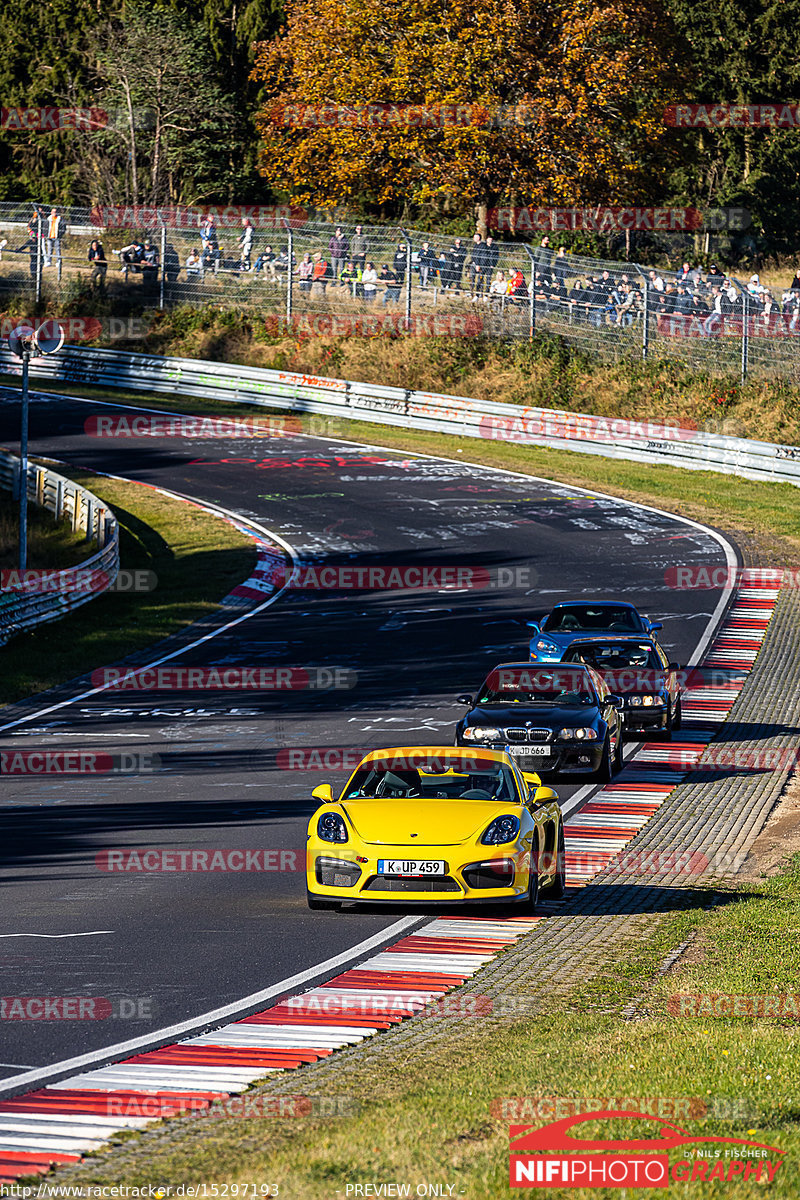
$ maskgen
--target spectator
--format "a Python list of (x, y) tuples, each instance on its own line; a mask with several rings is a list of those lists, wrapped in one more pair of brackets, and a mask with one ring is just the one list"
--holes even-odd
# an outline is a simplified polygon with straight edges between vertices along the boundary
[(398, 245), (393, 260), (393, 270), (397, 280), (398, 284), (402, 287), (405, 281), (407, 256), (405, 243), (398, 243)]
[(251, 259), (254, 237), (254, 229), (249, 218), (243, 218), (242, 223), (242, 232), (238, 239), (238, 243), (241, 253), (239, 269), (244, 272), (249, 272), (251, 269)]
[(718, 284), (712, 285), (711, 309), (710, 313), (701, 326), (702, 336), (713, 336), (724, 323), (724, 318), (731, 310), (730, 302)]
[(422, 245), (419, 255), (420, 286), (426, 289), (431, 274), (435, 274), (438, 258), (437, 254), (429, 245), (426, 240)]
[(314, 268), (314, 264), (308, 252), (306, 252), (303, 257), (302, 261), (298, 264), (296, 271), (298, 278), (300, 291), (307, 294), (311, 292)]
[(752, 296), (756, 296), (760, 290), (760, 282), (758, 274), (752, 275), (747, 287), (748, 293)]
[(201, 224), (200, 231), (201, 242), (204, 252), (207, 245), (210, 245), (215, 252), (218, 248), (217, 230), (212, 217), (206, 217)]
[(440, 279), (443, 292), (449, 290), (453, 276), (452, 274), (453, 266), (449, 251), (442, 250), (439, 256), (438, 265)]
[(452, 246), (449, 251), (450, 267), (450, 285), (456, 294), (460, 294), (463, 285), (462, 278), (464, 266), (467, 255), (467, 249), (463, 246), (461, 238), (456, 237)]
[(360, 269), (363, 275), (369, 244), (362, 231), (362, 227), (360, 224), (355, 226), (355, 230), (351, 244), (351, 250), (354, 267)]
[(692, 314), (693, 301), (691, 292), (687, 287), (679, 283), (676, 292), (673, 311), (677, 314), (684, 316), (688, 316)]
[(0, 239), (0, 261), (2, 261), (2, 251), (7, 247), (8, 243), (8, 239)]
[(724, 278), (724, 274), (714, 262), (710, 267), (707, 276), (709, 280), (720, 279)]
[(350, 252), (349, 241), (342, 231), (341, 227), (337, 227), (334, 235), (331, 236), (329, 243), (329, 252), (332, 276), (334, 280), (338, 281)]
[(185, 268), (187, 280), (191, 278), (203, 278), (204, 271), (202, 258), (198, 250), (194, 247), (187, 257), (185, 263)]
[(471, 286), (471, 299), (474, 304), (485, 292), (486, 288), (488, 263), (489, 256), (486, 245), (478, 232), (473, 238), (470, 262)]
[(400, 284), (397, 279), (396, 273), (390, 268), (388, 264), (383, 264), (381, 271), (378, 277), (379, 281), (386, 284), (386, 289), (384, 295), (384, 305), (390, 302), (398, 303), (400, 296)]
[(263, 269), (265, 274), (269, 274), (271, 279), (276, 280), (275, 264), (276, 260), (276, 254), (269, 243), (258, 257), (254, 266), (254, 273), (258, 273)]
[(552, 252), (550, 248), (550, 239), (548, 235), (543, 236), (539, 245), (534, 252), (534, 259), (535, 263), (543, 274), (548, 273), (552, 259)]
[(37, 275), (37, 264), (39, 249), (39, 239), (35, 232), (32, 233), (29, 227), (27, 240), (13, 252), (18, 253), (22, 253), (27, 249), (29, 253), (30, 277), (35, 280)]
[(219, 252), (215, 251), (211, 243), (205, 243), (203, 246), (202, 260), (203, 270), (216, 272), (219, 260), (218, 256)]
[(53, 258), (60, 264), (61, 260), (61, 242), (66, 232), (66, 220), (58, 214), (58, 210), (53, 207), (47, 220), (44, 244), (44, 266), (49, 267)]
[(654, 270), (649, 271), (649, 283), (654, 290), (659, 293), (663, 293), (665, 288), (664, 279)]
[(289, 266), (289, 257), (287, 249), (280, 249), (274, 262), (274, 268), (277, 273), (284, 273), (288, 274)]
[(328, 281), (330, 274), (330, 269), (326, 260), (324, 260), (319, 252), (315, 252), (313, 256), (313, 270), (312, 275), (313, 285), (319, 288), (323, 296), (325, 295)]
[(117, 251), (122, 263), (121, 271), (126, 272), (130, 265), (141, 264), (144, 258), (145, 247), (141, 242), (137, 240)]
[(564, 246), (560, 246), (554, 259), (551, 266), (552, 274), (558, 288), (565, 288), (568, 271), (568, 265), (566, 257), (566, 251)]
[(495, 244), (494, 240), (491, 236), (487, 236), (485, 244), (486, 246), (486, 257), (487, 261), (486, 268), (486, 274), (487, 282), (491, 277), (492, 273), (496, 271), (499, 260), (499, 247)]
[(504, 311), (505, 307), (505, 302), (504, 298), (508, 296), (509, 283), (503, 270), (498, 270), (489, 287), (489, 295), (492, 306), (495, 311), (499, 309)]
[(149, 268), (158, 268), (160, 260), (159, 254), (156, 248), (150, 240), (146, 239), (144, 246), (144, 251), (141, 262)]
[(362, 283), (365, 301), (370, 303), (376, 300), (378, 276), (373, 262), (369, 261), (362, 273)]
[(108, 266), (103, 246), (99, 240), (95, 239), (91, 242), (87, 257), (89, 262), (93, 264), (93, 269), (90, 278), (90, 285), (101, 294), (105, 294), (105, 283)]
[(529, 293), (525, 279), (522, 270), (518, 268), (512, 272), (510, 280), (508, 294), (510, 303), (522, 303), (529, 300)]
[(800, 292), (800, 273), (797, 269), (788, 290), (792, 292)]
[(362, 272), (361, 268), (356, 266), (354, 262), (349, 260), (339, 276), (341, 284), (349, 289), (351, 295), (356, 298), (363, 298), (364, 294), (361, 282), (362, 278)]

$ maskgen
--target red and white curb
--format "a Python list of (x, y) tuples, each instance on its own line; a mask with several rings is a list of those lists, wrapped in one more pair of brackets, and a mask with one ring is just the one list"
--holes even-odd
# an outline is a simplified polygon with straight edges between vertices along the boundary
[[(456, 915), (439, 918), (327, 982), (221, 1028), (81, 1074), (0, 1103), (0, 1184), (47, 1172), (52, 1166), (79, 1161), (83, 1155), (104, 1146), (116, 1132), (144, 1127), (154, 1119), (209, 1107), (216, 1100), (239, 1094), (270, 1073), (297, 1068), (359, 1042), (424, 1009), (476, 975), (487, 962), (559, 908), (558, 902), (544, 904), (540, 915), (500, 919)], [(701, 757), (718, 724), (725, 720), (743, 685), (740, 680), (718, 688), (697, 687), (683, 695), (683, 729), (671, 743), (646, 743), (618, 776), (565, 824), (568, 885), (582, 886), (624, 849)], [(734, 668), (745, 674), (753, 665), (773, 611), (780, 586), (749, 586), (746, 578), (702, 666)], [(243, 586), (242, 600), (262, 595), (268, 586), (273, 548), (264, 541), (254, 577)]]
[[(655, 813), (703, 755), (721, 723), (725, 721), (744, 684), (744, 678), (754, 664), (774, 609), (781, 583), (781, 572), (774, 572), (774, 581), (758, 586), (750, 585), (747, 571), (742, 572), (742, 583), (721, 627), (697, 672), (699, 678), (716, 670), (729, 670), (741, 678), (725, 678), (722, 685), (689, 687), (682, 696), (682, 726), (670, 743), (645, 743), (615, 779), (565, 823), (567, 883), (572, 887), (587, 884), (598, 872), (608, 866)], [(688, 851), (655, 857), (654, 865), (666, 875), (670, 869), (701, 870), (706, 861)]]

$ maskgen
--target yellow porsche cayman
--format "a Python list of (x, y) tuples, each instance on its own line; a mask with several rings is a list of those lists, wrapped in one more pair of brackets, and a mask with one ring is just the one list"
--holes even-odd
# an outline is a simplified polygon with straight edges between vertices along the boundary
[(373, 751), (362, 760), (337, 799), (329, 784), (321, 784), (311, 794), (322, 804), (309, 821), (307, 841), (307, 876), (308, 904), (311, 909), (336, 908), (343, 902), (509, 904), (531, 912), (542, 888), (547, 887), (550, 895), (560, 896), (564, 889), (564, 835), (557, 794), (532, 773), (523, 773), (505, 751), (448, 747), (405, 747)]

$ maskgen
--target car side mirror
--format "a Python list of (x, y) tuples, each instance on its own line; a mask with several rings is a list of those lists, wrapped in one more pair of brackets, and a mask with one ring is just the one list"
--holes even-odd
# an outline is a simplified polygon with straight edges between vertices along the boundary
[(657, 631), (663, 629), (663, 624), (660, 622), (650, 622), (650, 627), (652, 631)]
[(525, 623), (527, 627), (532, 629), (538, 632), (541, 632), (540, 626), (538, 622), (534, 621), (526, 621)]
[(541, 781), (540, 777), (537, 773), (529, 772), (522, 772), (524, 780), (531, 790), (534, 791), (541, 786)]
[(323, 803), (333, 803), (334, 799), (333, 797), (331, 784), (327, 783), (321, 783), (312, 792), (312, 798), (316, 799)]
[(473, 703), (473, 697), (468, 694), (462, 694), (457, 697), (456, 702), (462, 704), (466, 705), (471, 707)]
[(540, 786), (532, 794), (532, 799), (537, 805), (547, 803), (554, 801), (558, 802), (558, 795), (556, 791), (551, 788)]
[(607, 701), (616, 709), (622, 709), (624, 706), (624, 699), (618, 695), (612, 694), (607, 695)]

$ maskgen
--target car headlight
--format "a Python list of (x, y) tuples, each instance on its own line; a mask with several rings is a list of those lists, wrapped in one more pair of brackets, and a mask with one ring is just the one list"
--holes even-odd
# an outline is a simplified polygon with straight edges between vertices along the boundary
[(520, 826), (519, 818), (511, 814), (505, 814), (494, 819), (483, 834), (481, 840), (482, 844), (502, 844), (514, 841), (519, 834)]
[(502, 731), (494, 727), (486, 727), (468, 726), (463, 731), (462, 736), (465, 741), (493, 741), (502, 739)]
[(545, 639), (541, 639), (535, 642), (535, 649), (544, 653), (555, 654), (559, 652), (559, 648), (553, 643)]
[(317, 832), (320, 839), (325, 841), (342, 843), (348, 841), (348, 832), (343, 818), (340, 814), (333, 812), (326, 812), (319, 817), (317, 825)]
[(597, 740), (597, 733), (592, 727), (578, 727), (576, 728), (563, 728), (558, 731), (557, 738), (565, 740)]

